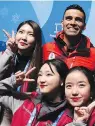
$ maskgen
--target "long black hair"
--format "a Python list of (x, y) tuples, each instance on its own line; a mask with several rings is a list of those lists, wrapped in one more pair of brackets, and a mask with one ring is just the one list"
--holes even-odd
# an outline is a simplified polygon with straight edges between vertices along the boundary
[[(31, 62), (29, 68), (31, 68), (35, 66), (36, 68), (36, 70), (31, 74), (30, 78), (34, 78), (36, 81), (37, 77), (37, 74), (39, 70), (42, 63), (42, 34), (40, 26), (35, 22), (32, 20), (29, 20), (25, 21), (19, 24), (18, 28), (17, 29), (17, 33), (18, 31), (22, 26), (26, 24), (30, 25), (33, 29), (35, 40), (35, 44), (34, 48), (32, 52), (30, 52), (31, 54), (31, 59), (30, 57)], [(32, 87), (30, 86), (32, 85), (29, 85), (28, 90), (29, 91), (31, 91), (31, 89), (32, 88), (32, 90), (35, 90), (36, 84), (34, 83), (33, 82)], [(34, 89), (33, 88), (34, 85)]]

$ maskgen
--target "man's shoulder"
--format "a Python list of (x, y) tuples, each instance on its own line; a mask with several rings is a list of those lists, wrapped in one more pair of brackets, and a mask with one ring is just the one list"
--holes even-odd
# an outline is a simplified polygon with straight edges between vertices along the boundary
[(56, 45), (55, 41), (50, 41), (52, 42), (48, 42), (44, 44), (43, 43), (43, 47), (52, 46), (52, 45)]
[(91, 47), (90, 50), (90, 54), (94, 56), (95, 56), (95, 47)]
[(46, 42), (48, 43), (44, 44), (42, 48), (46, 50), (55, 50), (53, 49), (58, 50), (58, 46), (55, 41), (50, 41), (52, 42)]
[(44, 44), (42, 50), (43, 48), (43, 59), (44, 61), (50, 59), (55, 59), (53, 58), (58, 57), (62, 55), (62, 52), (54, 40), (53, 42), (51, 42)]
[(82, 34), (83, 42), (85, 41), (86, 43), (84, 44), (86, 44), (88, 48), (93, 47), (94, 47), (94, 46), (89, 37)]

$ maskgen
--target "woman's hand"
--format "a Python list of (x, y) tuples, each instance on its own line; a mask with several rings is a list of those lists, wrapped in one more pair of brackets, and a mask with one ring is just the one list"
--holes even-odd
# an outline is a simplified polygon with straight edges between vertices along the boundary
[(80, 122), (81, 121), (86, 122), (88, 119), (90, 115), (88, 107), (75, 107), (74, 112), (74, 121)]
[(17, 51), (17, 43), (16, 43), (14, 31), (12, 31), (12, 36), (5, 30), (3, 28), (3, 31), (7, 37), (8, 39), (6, 44), (6, 48), (14, 53)]
[(16, 84), (21, 84), (26, 81), (29, 82), (34, 82), (36, 80), (34, 79), (30, 79), (28, 78), (29, 76), (32, 72), (32, 71), (36, 69), (34, 66), (33, 68), (32, 68), (25, 73), (21, 71), (16, 72), (15, 74), (16, 80)]
[(75, 107), (74, 110), (74, 121), (83, 121), (87, 122), (87, 121), (89, 118), (95, 106), (95, 101), (94, 101), (86, 107)]

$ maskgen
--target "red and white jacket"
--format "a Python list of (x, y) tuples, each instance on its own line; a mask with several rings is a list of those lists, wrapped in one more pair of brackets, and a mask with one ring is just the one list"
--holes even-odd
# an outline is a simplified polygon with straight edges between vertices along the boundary
[(82, 34), (81, 39), (77, 46), (75, 47), (66, 54), (66, 52), (64, 50), (64, 45), (66, 45), (64, 41), (64, 32), (62, 31), (63, 32), (59, 32), (56, 37), (55, 40), (55, 41), (47, 43), (43, 45), (43, 59), (44, 61), (48, 59), (58, 58), (66, 62), (66, 63), (69, 69), (70, 68), (71, 68), (75, 66), (82, 66), (86, 67), (91, 70), (94, 71), (95, 69), (95, 49), (90, 41), (91, 40), (87, 37), (83, 35)]

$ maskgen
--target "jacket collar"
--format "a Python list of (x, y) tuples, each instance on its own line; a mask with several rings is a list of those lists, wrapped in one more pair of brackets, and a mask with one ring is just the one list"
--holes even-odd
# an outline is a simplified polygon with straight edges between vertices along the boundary
[(65, 110), (66, 101), (61, 101), (60, 104), (54, 106), (53, 104), (53, 106), (50, 104), (44, 101), (46, 100), (43, 100), (43, 95), (41, 94), (37, 94), (35, 99), (35, 97), (32, 97), (32, 100), (36, 107), (37, 104), (42, 104), (42, 109), (41, 107), (40, 113), (38, 117), (38, 120), (40, 118), (44, 118), (44, 116), (47, 117), (47, 116), (52, 114), (53, 113), (59, 112), (58, 113), (63, 110)]
[[(52, 106), (47, 105), (47, 103), (43, 102), (42, 105), (44, 107), (42, 107), (39, 115), (38, 118), (39, 119), (41, 120), (46, 119), (48, 118), (56, 120), (54, 119), (57, 118), (58, 115), (63, 111), (64, 111), (66, 106), (64, 105), (66, 105), (66, 101), (63, 101), (61, 104), (55, 107), (50, 107)], [(51, 118), (51, 117), (52, 117), (53, 118)]]
[[(82, 34), (82, 37), (81, 37), (81, 42), (79, 42), (79, 44), (78, 44), (77, 49), (76, 46), (69, 49), (69, 52), (73, 52), (74, 50), (76, 50), (75, 52), (76, 52), (76, 55), (89, 56), (90, 55), (90, 46), (89, 47), (87, 47), (87, 44), (88, 42), (91, 43), (89, 42), (90, 40), (87, 39), (87, 37)], [(56, 38), (54, 38), (54, 39), (60, 50), (65, 54), (63, 48), (67, 44), (64, 42), (64, 31), (62, 31), (57, 34)], [(91, 45), (91, 44), (90, 45)]]

